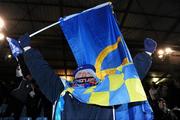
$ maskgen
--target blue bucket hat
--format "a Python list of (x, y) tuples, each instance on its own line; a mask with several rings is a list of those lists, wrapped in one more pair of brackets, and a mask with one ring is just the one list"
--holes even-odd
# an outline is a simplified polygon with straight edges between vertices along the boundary
[(154, 40), (150, 38), (145, 38), (144, 41), (144, 47), (145, 51), (149, 52), (154, 53), (154, 51), (155, 51), (157, 46), (157, 42)]

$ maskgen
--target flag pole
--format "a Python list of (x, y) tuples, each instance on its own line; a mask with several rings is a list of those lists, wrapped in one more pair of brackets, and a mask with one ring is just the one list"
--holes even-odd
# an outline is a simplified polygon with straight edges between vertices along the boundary
[(41, 29), (29, 35), (29, 37), (32, 37), (39, 33), (52, 27), (60, 23), (60, 21), (59, 21), (57, 22), (56, 22), (52, 24)]

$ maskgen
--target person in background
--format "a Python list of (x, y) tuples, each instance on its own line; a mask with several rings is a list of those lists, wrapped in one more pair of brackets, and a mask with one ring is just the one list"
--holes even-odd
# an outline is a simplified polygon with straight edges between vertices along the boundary
[(133, 60), (134, 62), (135, 67), (139, 76), (142, 81), (143, 81), (143, 80), (147, 74), (147, 73), (149, 70), (152, 64), (152, 60), (151, 55), (155, 52), (157, 45), (156, 41), (152, 40), (154, 39), (149, 38), (145, 38), (144, 41), (144, 51), (140, 53), (139, 53), (135, 56)]
[(159, 120), (178, 120), (177, 116), (174, 114), (173, 110), (172, 110), (167, 107), (166, 102), (163, 98), (160, 98), (158, 101), (158, 108), (157, 115), (156, 119)]
[(149, 90), (149, 93), (152, 101), (156, 101), (158, 98), (159, 97), (158, 92), (159, 89), (158, 84), (157, 86), (155, 82), (152, 82), (152, 84)]
[(11, 95), (13, 96), (23, 103), (26, 103), (27, 101), (28, 96), (31, 91), (32, 91), (31, 82), (29, 79), (25, 78), (22, 72), (22, 68), (21, 70), (20, 65), (18, 65), (16, 70), (16, 74), (17, 80), (18, 78), (20, 82), (18, 87), (11, 91)]
[[(22, 101), (24, 100), (25, 97), (26, 99), (26, 96), (22, 96), (25, 94), (19, 94), (23, 92), (18, 91), (18, 88), (21, 88), (18, 86), (22, 85), (22, 73), (20, 69), (20, 67), (21, 66), (17, 65), (16, 72), (16, 82), (15, 80), (16, 85), (14, 89), (10, 91), (9, 95), (8, 104), (7, 110), (5, 116), (6, 117), (14, 117), (12, 118), (19, 119), (21, 115), (21, 114), (24, 104)], [(23, 100), (19, 99), (19, 97), (23, 99)], [(21, 85), (18, 85), (19, 84)]]
[[(47, 119), (51, 119), (51, 114), (48, 113), (46, 109), (48, 108), (52, 108), (52, 104), (47, 100), (39, 89), (39, 88), (35, 81), (32, 77), (24, 61), (23, 55), (21, 54), (17, 56), (20, 67), (22, 71), (22, 73), (25, 78), (24, 80), (28, 83), (26, 87), (23, 91), (26, 91), (27, 90), (26, 94), (23, 95), (24, 98), (26, 95), (26, 100), (23, 100), (26, 102), (24, 102), (27, 108), (27, 115), (28, 117), (32, 117), (32, 119), (36, 119), (38, 117), (43, 116), (49, 118)], [(27, 88), (27, 86), (31, 88), (29, 91)], [(41, 112), (43, 113), (41, 116)], [(43, 107), (43, 111), (42, 109)]]
[(133, 59), (135, 67), (142, 83), (143, 87), (150, 103), (151, 103), (151, 99), (149, 99), (152, 96), (149, 93), (149, 86), (144, 79), (150, 69), (152, 65), (152, 55), (156, 50), (157, 45), (156, 41), (152, 40), (154, 39), (149, 38), (145, 38), (144, 41), (144, 51), (139, 53), (136, 55), (135, 56)]

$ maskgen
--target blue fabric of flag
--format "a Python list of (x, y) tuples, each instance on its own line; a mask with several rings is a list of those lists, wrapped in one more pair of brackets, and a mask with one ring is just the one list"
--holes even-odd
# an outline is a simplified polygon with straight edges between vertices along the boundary
[[(100, 9), (98, 9), (99, 5), (97, 8), (93, 8), (92, 10), (85, 11), (81, 13), (69, 16), (64, 18), (60, 18), (60, 24), (63, 31), (67, 39), (73, 53), (78, 64), (78, 65), (91, 64), (95, 64), (97, 57), (99, 54), (104, 48), (117, 42), (117, 39), (120, 35), (121, 39), (123, 39), (118, 27), (116, 20), (112, 14), (112, 6), (110, 5), (106, 5), (107, 3)], [(128, 50), (126, 50), (127, 48), (123, 41), (122, 41), (117, 49), (109, 53), (101, 64), (103, 64), (102, 69), (110, 68), (115, 67), (121, 63), (123, 58), (125, 57), (129, 57), (130, 61), (132, 61)]]

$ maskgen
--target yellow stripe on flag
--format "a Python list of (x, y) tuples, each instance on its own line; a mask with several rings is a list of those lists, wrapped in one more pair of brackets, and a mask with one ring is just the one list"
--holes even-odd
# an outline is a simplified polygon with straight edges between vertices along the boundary
[(109, 79), (110, 91), (114, 91), (120, 88), (121, 86), (124, 82), (123, 77), (124, 79), (124, 74), (116, 74), (112, 75), (109, 75), (108, 77)]

